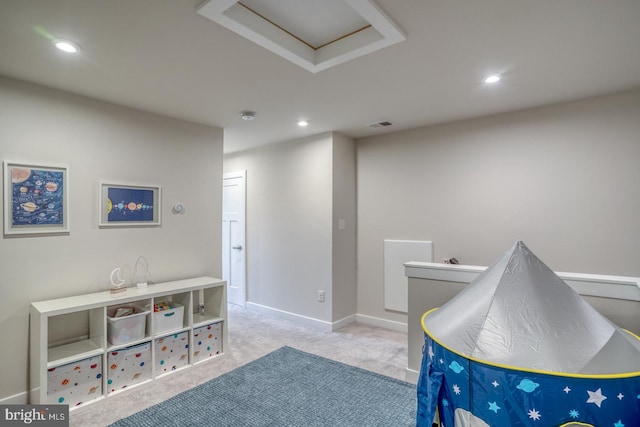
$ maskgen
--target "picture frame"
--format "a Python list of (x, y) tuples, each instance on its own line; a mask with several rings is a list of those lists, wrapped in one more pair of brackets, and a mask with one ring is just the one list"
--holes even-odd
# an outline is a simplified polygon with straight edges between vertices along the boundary
[(69, 221), (69, 182), (68, 167), (64, 165), (43, 164), (24, 162), (16, 162), (4, 160), (3, 165), (3, 174), (4, 178), (3, 189), (3, 213), (4, 235), (9, 236), (45, 234), (62, 234), (70, 232)]
[(107, 227), (152, 227), (161, 225), (161, 187), (154, 185), (141, 185), (123, 184), (101, 181), (99, 185), (99, 217), (98, 224), (100, 228)]

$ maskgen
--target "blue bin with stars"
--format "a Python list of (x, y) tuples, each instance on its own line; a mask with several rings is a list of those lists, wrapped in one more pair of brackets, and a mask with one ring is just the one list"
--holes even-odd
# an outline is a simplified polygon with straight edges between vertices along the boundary
[(425, 330), (425, 347), (418, 387), (418, 427), (431, 426), (437, 409), (440, 425), (444, 427), (524, 426), (547, 427), (569, 426), (620, 427), (640, 427), (640, 372), (608, 375), (573, 375), (521, 369), (472, 359), (449, 349), (439, 343)]

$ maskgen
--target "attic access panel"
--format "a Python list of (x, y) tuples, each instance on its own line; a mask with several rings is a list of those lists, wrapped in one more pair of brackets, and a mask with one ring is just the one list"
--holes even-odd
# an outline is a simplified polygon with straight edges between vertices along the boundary
[(305, 69), (314, 73), (348, 61), (405, 40), (405, 36), (401, 31), (372, 0), (326, 0), (321, 2), (308, 0), (206, 0), (198, 9), (199, 14), (233, 31)]

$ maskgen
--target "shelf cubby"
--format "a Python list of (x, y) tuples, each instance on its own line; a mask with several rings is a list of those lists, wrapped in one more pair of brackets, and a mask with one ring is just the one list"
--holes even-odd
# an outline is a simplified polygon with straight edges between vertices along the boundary
[[(149, 285), (146, 289), (129, 288), (124, 292), (112, 295), (109, 291), (31, 303), (30, 311), (30, 404), (68, 403), (71, 409), (109, 396), (153, 380), (161, 376), (176, 372), (213, 357), (195, 357), (193, 351), (194, 329), (202, 330), (203, 325), (216, 323), (218, 336), (214, 356), (223, 353), (227, 327), (226, 312), (226, 281), (209, 277), (194, 278)], [(132, 305), (148, 313), (141, 320), (144, 324), (144, 334), (137, 334), (116, 345), (111, 344), (108, 332), (108, 315), (115, 307)], [(180, 309), (175, 311), (176, 321), (170, 325), (171, 330), (161, 330), (153, 319), (154, 304), (163, 302)], [(162, 349), (171, 345), (175, 347), (172, 357)], [(73, 381), (65, 376), (77, 378)]]

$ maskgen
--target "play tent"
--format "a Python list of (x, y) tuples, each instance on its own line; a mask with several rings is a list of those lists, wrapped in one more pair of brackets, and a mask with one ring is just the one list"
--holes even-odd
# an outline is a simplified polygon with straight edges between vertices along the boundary
[(531, 252), (521, 241), (514, 246), (460, 293), (440, 308), (424, 313), (422, 324), (425, 334), (425, 345), (418, 387), (418, 427), (431, 426), (437, 408), (441, 427), (561, 426), (640, 427), (640, 338), (618, 327), (600, 314)]

